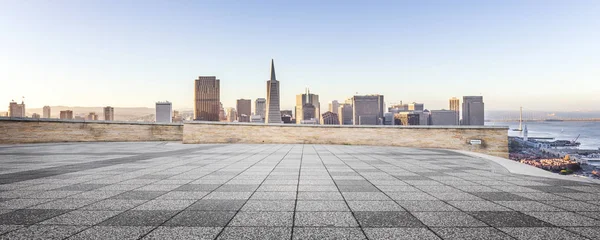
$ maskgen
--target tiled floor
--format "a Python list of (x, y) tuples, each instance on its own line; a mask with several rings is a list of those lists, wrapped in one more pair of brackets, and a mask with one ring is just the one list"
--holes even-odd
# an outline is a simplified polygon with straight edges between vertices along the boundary
[(384, 147), (310, 145), (190, 145), (160, 143), (88, 143), (0, 146), (0, 239), (227, 239), (530, 239), (598, 239), (600, 232), (600, 186), (591, 184), (510, 174), (503, 168), (495, 163), (446, 151)]

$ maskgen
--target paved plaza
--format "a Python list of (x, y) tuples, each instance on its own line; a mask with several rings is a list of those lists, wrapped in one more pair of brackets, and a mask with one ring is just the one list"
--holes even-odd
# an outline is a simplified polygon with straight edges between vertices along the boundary
[(0, 145), (0, 239), (600, 239), (600, 185), (570, 181), (511, 174), (507, 169), (491, 161), (444, 150), (363, 146), (299, 145), (186, 145), (178, 143), (154, 142), (150, 143), (67, 143), (20, 145)]

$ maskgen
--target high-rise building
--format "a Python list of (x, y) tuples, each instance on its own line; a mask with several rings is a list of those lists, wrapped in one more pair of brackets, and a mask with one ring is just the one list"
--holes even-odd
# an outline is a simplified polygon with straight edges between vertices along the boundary
[(484, 105), (482, 96), (463, 96), (462, 113), (462, 120), (461, 125), (480, 125), (480, 126), (484, 125)]
[(266, 111), (266, 99), (264, 98), (257, 98), (255, 101), (255, 115), (259, 115), (262, 117), (263, 121), (264, 122)]
[(408, 104), (408, 110), (411, 111), (424, 111), (424, 104), (422, 103), (417, 103), (413, 102), (413, 103)]
[(236, 103), (236, 106), (238, 117), (239, 122), (250, 122), (251, 110), (251, 100), (249, 99), (238, 99)]
[(342, 126), (343, 125), (353, 125), (353, 109), (352, 104), (344, 103), (338, 107), (338, 112), (337, 110), (339, 120)]
[(24, 100), (21, 104), (19, 104), (14, 101), (9, 102), (8, 115), (10, 117), (15, 117), (22, 118), (26, 117)]
[[(295, 114), (296, 112), (295, 118), (297, 123), (299, 123), (303, 120), (309, 120), (313, 118), (319, 122), (320, 106), (319, 97), (317, 94), (313, 94), (307, 89), (305, 94), (298, 94), (296, 97), (296, 109)], [(311, 117), (308, 119), (306, 119), (307, 115)]]
[(51, 118), (51, 107), (49, 106), (44, 106), (43, 109), (43, 118)]
[(155, 109), (156, 112), (155, 117), (155, 122), (160, 123), (171, 123), (173, 118), (173, 116), (172, 103), (167, 101), (163, 102), (156, 102)]
[(338, 101), (337, 100), (333, 100), (330, 104), (329, 102), (329, 111), (335, 113), (337, 113), (338, 110), (340, 105)]
[(114, 121), (114, 108), (109, 106), (108, 106), (104, 108), (104, 120), (107, 121)]
[(407, 112), (409, 111), (409, 107), (408, 104), (402, 104), (402, 102), (398, 103), (400, 104), (391, 105), (393, 106), (388, 107), (388, 112), (390, 112), (394, 114), (402, 112)]
[(458, 98), (454, 97), (453, 97), (449, 99), (449, 109), (456, 112), (457, 124), (460, 124), (460, 101)]
[(432, 125), (458, 125), (457, 116), (457, 115), (456, 111), (452, 110), (431, 110), (431, 119)]
[(220, 80), (213, 76), (199, 76), (195, 81), (195, 87), (194, 94), (195, 98), (194, 105), (194, 120), (203, 121), (219, 121), (220, 101)]
[(227, 121), (230, 122), (236, 122), (237, 120), (237, 113), (235, 108), (227, 108)]
[(223, 107), (222, 103), (219, 103), (220, 110), (219, 111), (219, 120), (222, 121), (226, 121), (227, 119), (226, 113), (224, 108)]
[(384, 103), (384, 95), (367, 95), (357, 96), (359, 95), (353, 97), (353, 121), (354, 125), (378, 125), (383, 123)]
[(276, 80), (274, 65), (274, 62), (272, 58), (271, 71), (271, 76), (269, 81), (267, 81), (267, 103), (266, 101), (267, 107), (265, 123), (282, 123), (281, 119), (280, 106), (280, 85), (278, 80)]
[(395, 125), (394, 117), (394, 113), (390, 112), (386, 112), (388, 113), (384, 113), (384, 125)]
[(321, 124), (326, 125), (340, 125), (338, 114), (329, 111), (322, 114)]
[(71, 110), (63, 110), (65, 111), (60, 111), (60, 119), (70, 120), (73, 119), (73, 111)]
[(34, 113), (32, 115), (33, 120), (34, 119), (39, 119), (41, 117), (40, 114)]
[(95, 112), (91, 112), (87, 115), (86, 120), (98, 120), (98, 116)]
[(406, 112), (401, 112), (396, 114), (395, 115), (395, 125), (420, 125), (420, 114), (416, 113)]
[(296, 120), (301, 119), (300, 122), (308, 120), (315, 120), (315, 122), (317, 118), (315, 117), (316, 109), (313, 104), (309, 103), (306, 103), (301, 107), (302, 111), (301, 109), (302, 116), (295, 116), (297, 117)]

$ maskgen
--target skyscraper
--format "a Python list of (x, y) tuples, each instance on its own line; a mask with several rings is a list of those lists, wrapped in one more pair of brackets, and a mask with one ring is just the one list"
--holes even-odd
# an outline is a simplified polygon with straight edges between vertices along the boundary
[(91, 112), (87, 115), (86, 120), (98, 120), (98, 116), (95, 112)]
[(237, 121), (237, 116), (236, 109), (234, 108), (227, 108), (227, 122), (233, 122)]
[(60, 111), (60, 119), (64, 119), (69, 120), (73, 119), (73, 111), (69, 110), (63, 110), (65, 111)]
[(422, 103), (418, 103), (414, 102), (409, 104), (408, 105), (408, 110), (411, 111), (423, 111), (424, 109), (424, 104)]
[(353, 109), (352, 104), (346, 103), (342, 103), (338, 108), (337, 114), (338, 112), (339, 121), (341, 125), (353, 125)]
[(238, 118), (239, 122), (250, 122), (251, 110), (251, 100), (249, 99), (238, 99), (236, 103), (236, 106)]
[(26, 117), (25, 112), (25, 105), (23, 100), (21, 104), (19, 104), (14, 101), (9, 102), (8, 115), (10, 117), (17, 117), (22, 118)]
[[(114, 108), (109, 106), (108, 106), (104, 108), (104, 120), (107, 121), (114, 121)], [(62, 110), (61, 113), (62, 115)], [(71, 113), (72, 115), (72, 112)]]
[(33, 113), (32, 116), (33, 119), (39, 119), (40, 117), (40, 115), (36, 113)]
[(458, 125), (457, 116), (457, 115), (456, 111), (452, 110), (432, 110), (431, 113), (431, 119), (432, 125)]
[(340, 125), (338, 114), (330, 111), (326, 112), (322, 115), (322, 117), (321, 124), (326, 125)]
[(384, 99), (383, 95), (377, 95), (371, 95), (353, 96), (353, 121), (354, 125), (377, 125), (382, 124), (383, 120), (384, 106)]
[(262, 117), (263, 121), (264, 122), (266, 110), (266, 99), (264, 98), (257, 98), (255, 101), (255, 115), (259, 115)]
[(43, 118), (51, 118), (51, 110), (50, 106), (44, 106), (43, 109)]
[(155, 122), (160, 123), (171, 123), (173, 118), (172, 103), (167, 101), (163, 102), (156, 102), (155, 112), (156, 110), (155, 118)]
[(461, 125), (480, 125), (480, 126), (484, 125), (484, 105), (482, 96), (463, 96), (462, 111), (462, 120)]
[(460, 101), (458, 98), (454, 97), (453, 97), (449, 99), (449, 109), (456, 112), (457, 122), (458, 123), (460, 123)]
[(276, 80), (274, 65), (274, 61), (272, 58), (271, 71), (271, 76), (269, 81), (267, 81), (267, 107), (265, 123), (282, 123), (282, 120), (280, 110), (280, 89), (279, 82), (280, 81)]
[(337, 100), (333, 100), (330, 104), (329, 102), (329, 111), (335, 113), (337, 113), (339, 106), (340, 105), (338, 101)]
[(205, 121), (219, 121), (220, 101), (220, 80), (213, 76), (199, 76), (197, 80), (195, 80), (195, 89), (194, 94), (195, 98), (194, 105), (194, 120)]
[(307, 89), (305, 94), (298, 94), (296, 97), (296, 107), (295, 115), (296, 123), (300, 123), (303, 120), (311, 120), (305, 117), (310, 116), (319, 122), (320, 108), (319, 96), (317, 94), (313, 94)]

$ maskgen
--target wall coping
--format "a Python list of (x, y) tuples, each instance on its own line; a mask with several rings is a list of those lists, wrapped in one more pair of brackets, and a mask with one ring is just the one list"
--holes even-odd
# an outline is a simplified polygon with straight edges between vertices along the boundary
[(223, 126), (227, 125), (238, 126), (254, 126), (277, 127), (296, 127), (319, 128), (388, 128), (411, 129), (494, 129), (507, 130), (510, 128), (507, 126), (454, 126), (430, 125), (403, 126), (401, 125), (322, 125), (300, 124), (273, 124), (237, 122), (227, 122), (205, 121), (184, 121), (184, 124), (214, 125), (219, 125)]
[(71, 120), (51, 118), (42, 118), (38, 119), (30, 118), (26, 118), (4, 117), (0, 117), (0, 122), (4, 121), (9, 122), (42, 122), (65, 123), (80, 123), (103, 124), (116, 124), (139, 125), (155, 125), (178, 126), (182, 126), (182, 123), (165, 123), (145, 122), (123, 121), (115, 121), (93, 120), (74, 120), (76, 119)]

